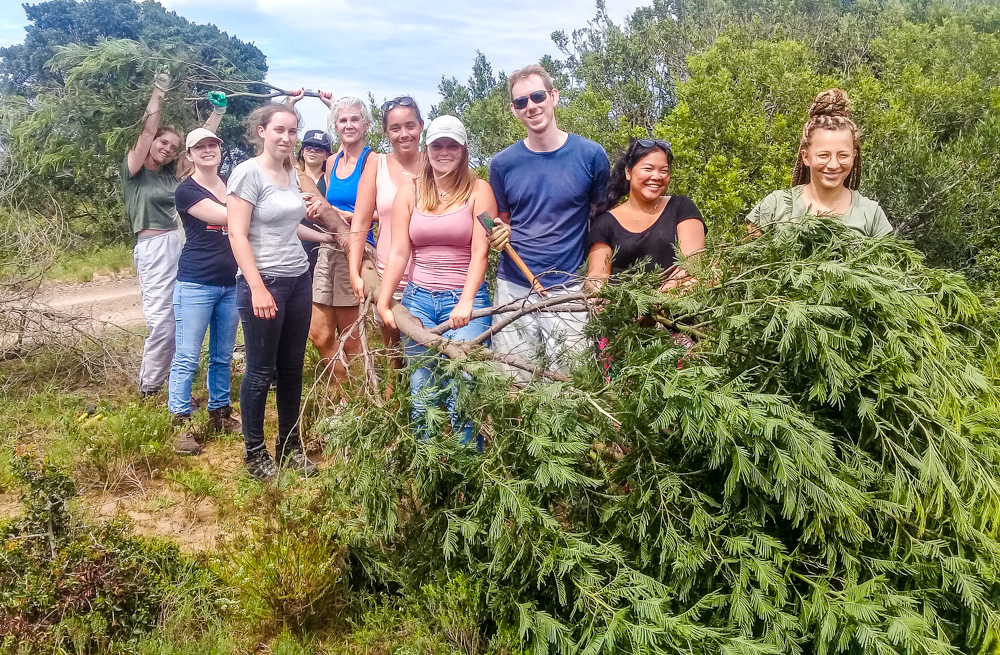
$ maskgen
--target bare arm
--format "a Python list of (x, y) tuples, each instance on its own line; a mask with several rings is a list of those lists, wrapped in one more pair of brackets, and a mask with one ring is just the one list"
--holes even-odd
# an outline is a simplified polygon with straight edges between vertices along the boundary
[[(460, 298), (449, 318), (449, 326), (454, 329), (467, 325), (470, 321), (476, 295), (485, 278), (490, 247), (486, 233), (479, 221), (474, 219), (471, 258), (465, 284)], [(489, 184), (481, 180), (476, 185), (472, 200), (472, 210), (475, 217), (486, 211), (491, 216), (495, 216), (497, 212), (495, 197)]]
[[(378, 155), (371, 154), (360, 179), (354, 213), (351, 222), (351, 233), (348, 256), (351, 284), (355, 294), (360, 303), (364, 298), (364, 283), (360, 275), (366, 240), (366, 236), (373, 222), (376, 205), (376, 189), (377, 165), (373, 165), (371, 158), (376, 157), (376, 163)], [(392, 222), (388, 219), (379, 229), (388, 229), (388, 224)]]
[(611, 266), (613, 251), (610, 245), (600, 242), (595, 242), (590, 248), (588, 256), (588, 267), (586, 289), (591, 292), (596, 292), (601, 288), (610, 275), (612, 266)]
[[(162, 109), (162, 101), (166, 92), (159, 86), (154, 86), (151, 96), (146, 108), (143, 119), (143, 126), (136, 143), (127, 155), (127, 162), (130, 175), (135, 175), (142, 167), (149, 153), (157, 131), (160, 125)], [(167, 76), (165, 84), (169, 84), (169, 76)], [(158, 72), (157, 77), (163, 74)], [(157, 84), (162, 80), (158, 79)]]
[(217, 202), (208, 198), (204, 198), (193, 205), (188, 209), (187, 213), (197, 219), (210, 224), (219, 225), (227, 225), (228, 221), (228, 215), (227, 206)]
[(411, 253), (411, 243), (409, 233), (410, 218), (413, 210), (412, 189), (412, 183), (408, 183), (398, 189), (393, 205), (391, 224), (392, 243), (381, 284), (381, 288), (377, 306), (378, 310), (384, 321), (389, 327), (396, 328), (395, 321), (390, 309), (390, 303), (393, 294), (402, 278)]
[(330, 243), (334, 242), (335, 238), (333, 234), (326, 233), (318, 231), (300, 223), (297, 229), (296, 235), (300, 240), (324, 243)]
[(271, 319), (276, 315), (276, 305), (265, 285), (257, 267), (254, 255), (248, 239), (248, 234), (253, 205), (235, 194), (230, 194), (227, 201), (229, 237), (233, 253), (241, 272), (251, 291), (254, 315), (260, 318)]
[[(678, 238), (679, 249), (684, 256), (691, 256), (705, 249), (705, 227), (701, 220), (694, 218), (689, 218), (679, 222), (676, 229)], [(686, 270), (678, 266), (660, 289), (663, 290), (680, 286), (691, 286), (695, 281)]]
[(217, 134), (222, 119), (224, 115), (224, 112), (213, 111), (205, 122), (204, 127), (215, 134)]

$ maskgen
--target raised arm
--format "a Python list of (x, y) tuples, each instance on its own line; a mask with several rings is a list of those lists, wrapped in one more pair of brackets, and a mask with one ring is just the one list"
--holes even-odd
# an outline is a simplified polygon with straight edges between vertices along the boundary
[(204, 125), (205, 128), (217, 135), (221, 121), (227, 110), (227, 97), (225, 93), (220, 91), (212, 91), (207, 94), (208, 98), (213, 107), (212, 112)]
[[(373, 164), (370, 158), (379, 156), (372, 154), (369, 159), (360, 179), (355, 207), (355, 211), (351, 221), (351, 232), (348, 255), (351, 284), (355, 294), (360, 303), (364, 300), (364, 283), (360, 274), (366, 242), (366, 236), (373, 222), (376, 205), (376, 188), (377, 166)], [(381, 225), (379, 229), (388, 229), (388, 224), (392, 221), (387, 221)]]
[(389, 328), (397, 329), (390, 307), (390, 301), (404, 274), (411, 252), (411, 243), (409, 233), (409, 224), (413, 209), (413, 183), (407, 183), (398, 189), (393, 205), (391, 224), (392, 243), (381, 283), (377, 307), (382, 319)]
[(149, 153), (161, 121), (162, 107), (162, 101), (170, 85), (170, 76), (167, 71), (157, 72), (154, 78), (154, 87), (143, 117), (143, 126), (136, 143), (127, 155), (127, 164), (130, 175), (135, 175), (142, 167)]

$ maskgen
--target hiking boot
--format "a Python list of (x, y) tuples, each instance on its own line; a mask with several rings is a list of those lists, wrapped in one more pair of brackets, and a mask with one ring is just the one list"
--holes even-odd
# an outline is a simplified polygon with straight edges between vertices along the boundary
[(192, 431), (188, 430), (174, 436), (172, 444), (176, 452), (181, 455), (198, 455), (202, 451), (202, 447), (196, 439)]
[(278, 469), (267, 450), (264, 449), (259, 452), (244, 456), (244, 462), (248, 474), (255, 479), (262, 482), (267, 482), (273, 480), (278, 474)]
[(210, 432), (219, 432), (234, 433), (241, 430), (242, 426), (239, 414), (233, 410), (231, 404), (217, 409), (208, 411), (209, 417), (208, 427)]
[(301, 448), (296, 445), (287, 447), (281, 452), (279, 462), (281, 467), (294, 470), (305, 477), (310, 477), (318, 473), (318, 467), (302, 452)]
[(199, 442), (196, 432), (191, 425), (190, 414), (179, 414), (173, 415), (171, 422), (173, 426), (182, 427), (187, 428), (182, 432), (175, 435), (172, 440), (172, 445), (177, 453), (183, 455), (198, 455), (202, 451), (202, 447)]

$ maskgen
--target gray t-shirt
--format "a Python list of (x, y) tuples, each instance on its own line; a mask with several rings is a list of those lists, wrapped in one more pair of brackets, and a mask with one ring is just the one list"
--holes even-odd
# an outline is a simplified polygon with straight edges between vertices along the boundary
[(289, 172), (287, 188), (279, 188), (263, 170), (256, 159), (250, 159), (238, 165), (229, 177), (227, 191), (253, 204), (248, 237), (260, 275), (279, 277), (297, 277), (309, 270), (308, 260), (296, 232), (301, 219), (305, 218), (305, 203), (299, 190), (294, 170)]
[[(747, 217), (748, 222), (757, 224), (761, 227), (777, 223), (799, 222), (809, 212), (809, 208), (802, 199), (802, 185), (789, 189), (774, 191), (762, 200), (750, 213)], [(893, 228), (882, 209), (877, 203), (856, 191), (852, 191), (852, 201), (846, 212), (838, 217), (846, 226), (865, 236), (878, 237), (891, 234)]]

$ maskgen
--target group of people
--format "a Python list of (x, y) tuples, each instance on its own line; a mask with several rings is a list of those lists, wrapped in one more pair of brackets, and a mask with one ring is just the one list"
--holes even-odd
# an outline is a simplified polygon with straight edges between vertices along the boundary
[[(208, 377), (210, 428), (243, 431), (247, 472), (259, 480), (273, 479), (281, 465), (309, 474), (316, 468), (303, 452), (298, 424), (307, 338), (330, 363), (340, 350), (350, 357), (358, 351), (357, 337), (347, 335), (367, 294), (361, 268), (366, 257), (374, 260), (381, 282), (376, 306), (386, 346), (401, 342), (393, 307), (398, 302), (428, 329), (447, 324), (446, 339), (478, 338), (495, 350), (562, 372), (583, 349), (587, 311), (538, 311), (506, 321), (491, 335), (492, 318), (475, 311), (533, 301), (542, 286), (549, 297), (596, 289), (617, 273), (637, 264), (666, 271), (662, 289), (694, 283), (677, 258), (695, 255), (705, 246), (706, 228), (701, 212), (689, 197), (667, 195), (674, 155), (668, 142), (654, 138), (634, 140), (613, 167), (599, 144), (559, 129), (554, 113), (560, 96), (545, 68), (535, 65), (513, 72), (508, 79), (511, 109), (528, 135), (492, 158), (487, 182), (469, 167), (468, 133), (459, 118), (440, 115), (426, 127), (415, 100), (400, 95), (382, 105), (381, 127), (391, 146), (390, 153), (374, 153), (365, 142), (373, 118), (364, 100), (318, 92), (330, 109), (328, 129), (336, 135), (336, 147), (326, 130), (301, 131), (295, 106), (305, 95), (297, 89), (282, 103), (265, 104), (249, 116), (247, 135), (258, 155), (236, 166), (226, 181), (219, 176), (221, 141), (214, 132), (225, 109), (225, 96), (214, 95), (215, 112), (206, 124), (187, 135), (180, 183), (173, 161), (181, 140), (175, 129), (159, 126), (159, 107), (170, 80), (158, 75), (141, 136), (122, 167), (126, 206), (138, 239), (135, 256), (149, 332), (140, 373), (140, 393), (154, 394), (170, 375), (168, 406), (178, 422), (190, 421), (192, 384), (206, 330), (210, 331)], [(769, 194), (748, 215), (751, 233), (768, 225), (797, 220), (810, 213), (836, 216), (863, 235), (884, 236), (892, 229), (879, 205), (857, 192), (862, 167), (859, 134), (842, 91), (832, 88), (816, 97), (803, 131), (791, 189)], [(405, 356), (412, 362), (413, 426), (421, 433), (427, 403), (446, 405), (455, 434), (483, 448), (474, 426), (456, 411), (454, 383), (435, 374), (435, 356), (414, 340), (402, 337)], [(243, 326), (247, 366), (240, 390), (242, 424), (230, 404), (229, 368), (239, 320)], [(270, 387), (276, 390), (278, 425), (274, 458), (265, 444), (264, 411)], [(490, 248), (501, 251), (494, 297), (490, 297), (486, 277)], [(202, 448), (194, 431), (184, 431), (176, 443), (179, 451), (194, 454)], [(181, 249), (173, 216), (176, 209), (188, 238)], [(511, 368), (510, 373), (527, 381), (529, 372)]]

